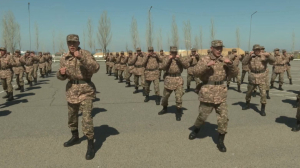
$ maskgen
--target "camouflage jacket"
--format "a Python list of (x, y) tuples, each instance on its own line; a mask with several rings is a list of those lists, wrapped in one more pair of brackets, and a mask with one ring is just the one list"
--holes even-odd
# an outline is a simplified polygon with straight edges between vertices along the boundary
[(109, 64), (107, 64), (111, 67), (113, 67), (114, 63), (115, 60), (113, 59), (115, 59), (113, 55), (109, 55), (108, 58), (108, 60)]
[(17, 56), (18, 55), (14, 55), (13, 58), (15, 63), (15, 67), (13, 67), (13, 70), (15, 74), (18, 74), (23, 73), (25, 68), (24, 67), (20, 61), (21, 55)]
[(155, 80), (159, 78), (159, 63), (162, 62), (162, 58), (156, 54), (154, 54), (150, 56), (145, 56), (143, 62), (144, 67), (145, 65), (145, 80), (151, 81)]
[[(60, 66), (61, 68), (65, 67), (66, 69), (66, 73), (65, 75), (61, 75), (59, 70), (56, 75), (59, 80), (64, 80), (69, 79), (69, 81), (66, 86), (66, 97), (68, 102), (74, 104), (80, 103), (81, 102), (86, 99), (94, 99), (95, 97), (96, 89), (94, 83), (90, 81), (94, 73), (98, 72), (100, 68), (100, 66), (96, 61), (89, 51), (88, 51), (81, 49), (79, 51), (81, 55), (81, 58), (79, 59), (73, 56), (69, 53), (66, 53), (60, 60)], [(88, 82), (84, 84), (73, 84), (71, 81), (74, 80), (83, 80)]]
[(25, 65), (29, 67), (29, 66), (33, 66), (34, 62), (35, 61), (39, 61), (39, 58), (35, 56), (29, 56), (25, 57), (27, 56), (23, 56), (20, 58), (20, 62)]
[(144, 75), (144, 72), (145, 68), (143, 64), (144, 57), (146, 57), (143, 53), (139, 55), (134, 55), (131, 61), (128, 62), (128, 64), (130, 64), (134, 65), (134, 69), (132, 71), (133, 74), (136, 75)]
[[(182, 87), (184, 83), (183, 79), (181, 75), (183, 68), (187, 68), (189, 65), (188, 60), (181, 57), (177, 58), (169, 58), (169, 56), (167, 56), (163, 59), (162, 68), (164, 70), (165, 70), (167, 75), (164, 80), (164, 86), (166, 89), (173, 90), (177, 89), (178, 87)], [(175, 77), (171, 75), (173, 75), (178, 75)]]
[[(163, 61), (161, 61), (159, 64), (159, 70), (162, 70), (162, 65)], [(162, 54), (164, 55), (159, 55), (161, 59), (164, 60), (166, 56), (167, 55)]]
[(191, 75), (193, 75), (194, 66), (197, 64), (200, 58), (198, 57), (200, 57), (199, 54), (195, 54), (197, 55), (191, 55), (187, 58), (189, 63), (189, 67), (187, 69), (187, 73)]
[[(199, 92), (199, 101), (204, 102), (218, 104), (225, 102), (226, 102), (227, 96), (227, 89), (226, 85), (223, 84), (219, 85), (205, 84), (205, 83), (210, 82), (223, 82), (225, 81), (227, 76), (229, 76), (236, 77), (238, 73), (238, 67), (233, 65), (233, 62), (232, 64), (228, 64), (224, 63), (224, 61), (225, 57), (221, 56), (217, 58), (213, 54), (209, 54), (211, 55), (203, 56), (194, 68), (194, 73), (193, 73), (195, 77), (199, 77), (201, 81), (203, 81), (204, 85), (201, 88)], [(214, 61), (216, 63), (215, 64), (211, 66), (207, 66), (207, 65), (210, 61)]]
[(124, 55), (125, 56), (120, 56), (120, 61), (119, 70), (123, 70), (123, 72), (126, 68), (127, 66), (126, 62), (127, 63), (128, 58)]
[(288, 54), (286, 54), (285, 56), (284, 54), (286, 61), (286, 66), (290, 66), (290, 61), (293, 61), (294, 57), (292, 55)]
[(285, 63), (286, 65), (286, 59), (284, 55), (280, 54), (276, 55), (275, 56), (275, 61), (273, 65), (273, 71), (276, 73), (283, 73), (286, 69)]
[[(126, 57), (126, 61), (128, 65), (128, 69), (131, 71), (132, 70), (134, 69), (134, 65), (129, 63), (132, 62), (133, 58), (133, 55), (130, 55)], [(130, 73), (131, 73), (132, 72), (130, 72)]]
[[(242, 69), (243, 71), (247, 71), (247, 73), (250, 69), (249, 70), (249, 65), (246, 65), (242, 64)], [(249, 55), (250, 54), (245, 54), (247, 55), (242, 55), (242, 61), (243, 61), (245, 57)]]
[(16, 64), (12, 56), (7, 54), (6, 54), (0, 57), (0, 76), (2, 79), (6, 78), (11, 77), (12, 73), (12, 68), (17, 65)]
[(114, 62), (115, 60), (114, 65), (114, 67), (117, 71), (119, 69), (120, 65), (120, 56), (114, 56)]
[(268, 56), (264, 54), (257, 55), (254, 54), (245, 56), (242, 62), (243, 65), (248, 65), (250, 70), (248, 76), (248, 80), (250, 84), (265, 84), (266, 72), (265, 74), (267, 67), (267, 63), (272, 64), (276, 61), (275, 60), (274, 56), (270, 55)]

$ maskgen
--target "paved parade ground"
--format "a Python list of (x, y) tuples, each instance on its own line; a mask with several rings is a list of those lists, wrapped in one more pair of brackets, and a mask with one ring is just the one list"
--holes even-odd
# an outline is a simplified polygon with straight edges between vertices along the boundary
[[(147, 104), (143, 102), (142, 92), (133, 95), (134, 87), (126, 88), (125, 83), (118, 83), (113, 76), (107, 76), (104, 62), (100, 62), (100, 71), (91, 78), (97, 88), (97, 98), (94, 103), (92, 114), (94, 118), (95, 138), (95, 159), (89, 161), (85, 160), (87, 145), (86, 139), (83, 135), (81, 127), (81, 116), (79, 131), (82, 140), (81, 144), (66, 148), (62, 144), (72, 136), (67, 124), (67, 103), (65, 97), (65, 89), (66, 81), (59, 81), (55, 75), (60, 63), (53, 63), (53, 72), (51, 77), (45, 78), (38, 78), (38, 84), (30, 88), (25, 84), (25, 92), (14, 91), (15, 101), (7, 103), (4, 99), (0, 98), (0, 150), (0, 168), (7, 168), (35, 167), (44, 168), (70, 167), (83, 168), (130, 168), (134, 167), (141, 168), (147, 167), (186, 168), (202, 167), (209, 168), (251, 168), (256, 167), (265, 168), (269, 167), (276, 168), (293, 168), (300, 167), (299, 156), (300, 144), (299, 146), (300, 132), (295, 133), (290, 130), (296, 123), (296, 108), (292, 107), (296, 99), (296, 95), (300, 89), (300, 61), (292, 61), (292, 69), (293, 85), (289, 85), (287, 77), (285, 72), (285, 83), (283, 87), (284, 91), (277, 90), (278, 83), (274, 84), (275, 88), (270, 91), (271, 100), (267, 100), (266, 111), (266, 117), (262, 117), (258, 112), (260, 108), (260, 95), (252, 98), (250, 110), (242, 111), (242, 107), (245, 103), (245, 93), (247, 84), (242, 85), (243, 94), (236, 91), (237, 84), (232, 82), (228, 95), (229, 127), (225, 139), (227, 153), (222, 153), (217, 149), (216, 144), (218, 134), (216, 130), (217, 126), (216, 115), (214, 111), (209, 117), (204, 127), (200, 132), (197, 139), (191, 141), (187, 138), (190, 132), (189, 128), (193, 125), (198, 114), (199, 98), (194, 92), (185, 93), (183, 97), (183, 116), (181, 122), (175, 121), (175, 96), (173, 92), (169, 100), (169, 113), (161, 116), (156, 115), (163, 107), (155, 105), (153, 83), (151, 87), (150, 100)], [(183, 73), (185, 83), (184, 87), (186, 90), (186, 69)], [(160, 92), (163, 93), (163, 82), (160, 82)], [(5, 94), (1, 86), (0, 93), (1, 97)], [(195, 88), (195, 82), (192, 82), (191, 88)]]

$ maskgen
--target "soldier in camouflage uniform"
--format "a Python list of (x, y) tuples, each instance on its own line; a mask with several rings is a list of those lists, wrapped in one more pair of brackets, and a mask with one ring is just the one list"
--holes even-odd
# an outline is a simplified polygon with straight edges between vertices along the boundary
[(128, 52), (129, 55), (126, 57), (126, 61), (123, 61), (128, 63), (128, 65), (126, 69), (126, 73), (125, 77), (127, 86), (125, 87), (129, 87), (131, 86), (130, 82), (130, 78), (132, 75), (132, 70), (134, 69), (134, 65), (133, 64), (129, 64), (129, 62), (132, 62), (133, 56), (132, 52), (130, 49)]
[(162, 115), (168, 112), (167, 109), (168, 104), (168, 100), (170, 96), (173, 91), (175, 92), (176, 105), (177, 109), (176, 114), (176, 119), (177, 121), (181, 121), (182, 113), (182, 97), (184, 93), (183, 91), (183, 87), (184, 81), (182, 76), (181, 75), (183, 68), (187, 68), (189, 66), (188, 61), (189, 60), (185, 59), (176, 54), (178, 53), (177, 47), (171, 45), (170, 50), (170, 55), (167, 57), (163, 59), (163, 64), (161, 68), (165, 70), (167, 74), (165, 79), (164, 80), (164, 87), (163, 96), (161, 104), (163, 108), (158, 114), (158, 115)]
[[(37, 74), (38, 68), (39, 64), (38, 66), (39, 62), (38, 61), (40, 60), (34, 60), (33, 63), (33, 79), (34, 77), (33, 81), (36, 85), (37, 83)], [(34, 50), (33, 52), (32, 50), (30, 54), (32, 57), (36, 57)]]
[(38, 55), (39, 60), (39, 64), (40, 74), (43, 79), (45, 76), (46, 67), (45, 63), (46, 59), (46, 53), (39, 52), (39, 57)]
[(196, 49), (194, 48), (192, 48), (191, 51), (192, 52), (190, 56), (188, 56), (188, 59), (187, 57), (189, 64), (189, 66), (187, 70), (187, 87), (186, 92), (189, 92), (190, 90), (190, 85), (192, 80), (194, 79), (196, 83), (196, 88), (200, 83), (200, 79), (195, 77), (193, 74), (194, 67), (197, 63), (199, 60), (199, 56), (200, 58), (199, 54), (196, 53)]
[[(160, 74), (159, 75), (159, 79), (161, 82), (161, 76), (163, 71), (163, 78), (164, 79), (166, 75), (165, 70), (164, 72), (162, 68), (162, 63), (163, 62), (159, 63), (159, 68)], [(160, 56), (163, 60), (165, 57), (165, 55), (163, 50), (160, 50)]]
[(45, 52), (45, 74), (47, 78), (48, 76), (49, 70), (48, 72), (49, 68), (49, 57), (48, 52)]
[(20, 62), (25, 65), (27, 66), (25, 67), (26, 73), (26, 78), (28, 82), (29, 85), (32, 86), (32, 83), (34, 79), (33, 78), (33, 69), (34, 71), (33, 67), (34, 61), (39, 61), (39, 58), (35, 56), (32, 53), (30, 56), (30, 51), (27, 51), (24, 56), (23, 55), (20, 59)]
[(47, 70), (47, 74), (50, 74), (51, 73), (52, 65), (52, 57), (50, 53), (51, 52), (47, 52), (47, 60), (48, 66), (46, 72)]
[(284, 55), (286, 59), (286, 63), (285, 65), (287, 74), (290, 84), (291, 86), (292, 84), (291, 70), (290, 72), (291, 68), (290, 61), (293, 61), (294, 57), (293, 55), (287, 54), (286, 50), (284, 50), (286, 49), (282, 50), (282, 54)]
[(120, 63), (120, 57), (118, 52), (116, 52), (116, 54), (114, 58), (114, 62), (115, 60), (114, 65), (114, 70), (115, 80), (116, 80), (120, 79), (118, 78), (118, 74)]
[(154, 52), (154, 51), (153, 47), (148, 47), (148, 55), (144, 57), (143, 64), (145, 67), (145, 73), (144, 71), (145, 79), (145, 98), (144, 102), (148, 102), (149, 100), (150, 86), (152, 81), (154, 83), (154, 87), (156, 98), (156, 105), (160, 105), (160, 99), (159, 80), (159, 63), (163, 62), (162, 61), (162, 58)]
[(68, 141), (64, 143), (64, 146), (67, 147), (80, 143), (78, 128), (78, 113), (80, 109), (82, 112), (82, 123), (83, 131), (84, 135), (88, 138), (88, 144), (86, 156), (87, 160), (93, 159), (95, 154), (94, 143), (94, 131), (92, 115), (91, 114), (93, 106), (93, 100), (96, 95), (96, 89), (94, 84), (91, 80), (94, 73), (98, 72), (100, 66), (89, 51), (84, 50), (79, 47), (79, 35), (71, 34), (67, 36), (67, 41), (69, 52), (64, 55), (60, 60), (60, 68), (57, 74), (57, 78), (61, 80), (69, 80), (66, 87), (66, 95), (68, 103), (68, 125), (71, 130), (72, 134), (72, 138)]
[(128, 62), (128, 64), (134, 65), (134, 70), (133, 68), (132, 72), (134, 75), (135, 91), (133, 92), (134, 94), (138, 93), (139, 81), (139, 77), (141, 80), (141, 85), (143, 88), (143, 94), (145, 97), (145, 87), (144, 82), (145, 84), (144, 72), (145, 68), (143, 64), (144, 57), (146, 56), (145, 54), (141, 52), (141, 48), (138, 47), (136, 50), (137, 52), (133, 57), (131, 61)]
[(121, 56), (119, 58), (119, 71), (118, 69), (119, 82), (117, 83), (122, 83), (123, 81), (123, 73), (126, 69), (127, 67), (127, 63), (126, 65), (127, 61), (125, 55), (124, 56), (124, 51), (121, 51)]
[[(242, 56), (237, 54), (237, 50), (236, 49), (232, 49), (232, 54), (230, 54), (228, 58), (230, 57), (234, 58), (231, 60), (233, 61), (233, 65), (237, 67), (238, 71), (238, 75), (236, 76), (237, 80), (238, 92), (241, 92), (240, 86), (241, 86), (240, 72), (239, 69), (239, 62), (242, 61)], [(227, 87), (229, 87), (231, 78), (235, 79), (235, 77), (228, 76), (227, 79)]]
[(286, 60), (285, 56), (282, 55), (278, 52), (281, 51), (277, 48), (275, 49), (274, 50), (275, 62), (273, 66), (273, 68), (271, 80), (271, 88), (274, 88), (274, 82), (278, 74), (279, 76), (279, 88), (277, 89), (282, 90), (283, 90), (282, 86), (284, 81), (284, 76)]
[(268, 53), (261, 53), (261, 47), (257, 44), (253, 46), (253, 52), (251, 52), (249, 56), (245, 57), (242, 62), (245, 65), (249, 65), (250, 73), (249, 71), (248, 80), (249, 82), (246, 97), (246, 104), (243, 108), (243, 110), (246, 110), (250, 108), (250, 104), (251, 96), (252, 92), (255, 87), (258, 87), (260, 91), (261, 103), (261, 110), (260, 114), (263, 116), (266, 116), (265, 109), (266, 103), (266, 75), (267, 63), (272, 64), (275, 62), (275, 58), (271, 55)]
[(112, 53), (111, 52), (108, 58), (108, 60), (109, 64), (108, 62), (109, 66), (109, 75), (110, 77), (113, 70), (114, 62), (114, 57)]
[(16, 64), (12, 56), (7, 54), (7, 52), (6, 48), (2, 47), (0, 49), (1, 56), (0, 59), (0, 72), (1, 82), (4, 92), (5, 90), (7, 94), (2, 98), (7, 98), (7, 101), (11, 101), (14, 100), (13, 95), (13, 88), (11, 83), (12, 79), (12, 72), (13, 74), (12, 68), (17, 65)]
[(24, 67), (21, 63), (20, 60), (21, 55), (20, 54), (20, 50), (16, 50), (15, 53), (14, 57), (13, 55), (14, 62), (17, 64), (15, 65), (17, 66), (13, 67), (13, 71), (16, 76), (16, 82), (18, 86), (19, 87), (14, 90), (20, 90), (20, 92), (24, 92), (24, 82), (23, 77), (25, 68)]
[[(250, 74), (249, 73), (249, 65), (246, 65), (242, 64), (242, 71), (241, 84), (243, 84), (246, 73)], [(245, 55), (242, 56), (242, 60), (243, 59), (249, 55), (249, 51), (245, 51)]]
[[(198, 94), (200, 89), (202, 85), (202, 83), (201, 83), (197, 85), (194, 92), (197, 94)], [(209, 48), (207, 51), (207, 55), (210, 55), (211, 54), (211, 50)], [(201, 81), (200, 80), (200, 82), (201, 82)]]
[(105, 62), (106, 66), (106, 74), (109, 74), (109, 53), (106, 53), (104, 57)]
[(211, 48), (212, 54), (202, 57), (194, 68), (194, 76), (199, 77), (203, 84), (199, 93), (199, 99), (200, 103), (199, 108), (199, 114), (195, 122), (194, 126), (194, 130), (190, 133), (189, 138), (191, 140), (195, 139), (201, 127), (205, 122), (210, 113), (215, 109), (217, 114), (218, 130), (219, 134), (217, 146), (221, 152), (226, 152), (226, 148), (224, 144), (224, 139), (227, 132), (228, 118), (228, 113), (226, 100), (227, 98), (227, 88), (225, 84), (225, 81), (228, 75), (234, 77), (238, 74), (238, 69), (229, 58), (222, 56), (223, 44), (222, 40), (215, 40), (211, 42)]
[[(266, 81), (266, 97), (267, 99), (271, 99), (269, 93), (270, 88), (269, 77), (269, 69), (266, 64), (266, 79), (265, 77)], [(265, 47), (263, 46), (261, 46), (261, 53), (267, 53), (265, 51)], [(256, 86), (253, 92), (256, 92), (257, 88)], [(252, 94), (255, 95), (256, 95), (256, 93)]]

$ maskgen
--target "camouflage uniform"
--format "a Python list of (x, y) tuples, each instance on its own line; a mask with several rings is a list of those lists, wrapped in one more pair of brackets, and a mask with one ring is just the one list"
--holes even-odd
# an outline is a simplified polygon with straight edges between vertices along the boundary
[[(242, 56), (237, 54), (237, 50), (236, 49), (232, 49), (232, 54), (230, 55), (228, 55), (228, 57), (233, 63), (233, 65), (237, 67), (238, 73), (236, 77), (236, 79), (237, 77), (238, 92), (241, 92), (240, 88), (241, 82), (240, 75), (239, 66), (239, 62), (242, 61)], [(234, 80), (235, 77), (229, 76), (227, 78), (227, 85), (229, 88), (231, 78), (233, 78)]]
[(15, 90), (21, 90), (21, 92), (24, 92), (24, 82), (23, 77), (25, 68), (24, 67), (20, 61), (20, 56), (21, 58), (20, 51), (21, 50), (17, 50), (15, 51), (16, 53), (13, 57), (15, 64), (16, 62), (16, 67), (13, 67), (13, 71), (16, 76), (16, 82), (18, 86), (19, 87)]
[(51, 73), (52, 69), (52, 59), (53, 59), (50, 53), (48, 52), (47, 51), (48, 58), (47, 56), (48, 66), (47, 73)]
[(110, 76), (113, 70), (114, 62), (115, 59), (113, 55), (112, 54), (111, 52), (108, 58), (109, 72), (109, 76)]
[[(244, 82), (244, 79), (247, 72), (249, 75), (249, 65), (246, 65), (242, 64), (242, 71), (241, 84)], [(249, 55), (249, 52), (247, 51), (246, 50), (245, 55), (242, 55), (242, 60)]]
[(118, 73), (119, 79), (119, 83), (123, 82), (123, 72), (126, 70), (127, 66), (127, 59), (129, 59), (125, 57), (124, 52), (125, 51), (121, 51), (121, 55), (119, 59), (119, 69)]
[(291, 68), (290, 61), (292, 61), (294, 58), (294, 56), (286, 53), (286, 50), (282, 50), (283, 52), (284, 57), (285, 55), (286, 60), (286, 64), (285, 65), (288, 78), (290, 82), (291, 85), (292, 83), (291, 70), (290, 72)]
[(40, 73), (41, 77), (44, 77), (46, 69), (46, 64), (45, 66), (46, 58), (46, 53), (43, 53), (43, 56), (41, 53), (39, 56), (39, 65)]
[(109, 74), (109, 70), (110, 68), (109, 63), (110, 65), (109, 58), (109, 53), (106, 53), (106, 55), (104, 57), (105, 62), (106, 66), (106, 74)]
[(118, 74), (120, 63), (120, 57), (118, 52), (117, 52), (114, 58), (114, 62), (115, 60), (114, 65), (114, 74), (116, 78), (114, 79), (117, 80), (118, 78)]
[[(277, 53), (274, 54), (275, 58), (275, 62), (273, 66), (273, 68), (271, 80), (271, 88), (273, 88), (273, 85), (275, 80), (277, 76), (278, 74), (279, 76), (279, 90), (283, 90), (282, 87), (284, 80), (284, 76), (286, 60), (285, 56), (284, 56), (280, 54), (275, 54)], [(275, 52), (280, 50), (278, 48), (274, 50)]]
[[(129, 62), (127, 63), (133, 65), (134, 65), (134, 70), (133, 68), (132, 72), (134, 75), (135, 90), (134, 93), (136, 93), (138, 92), (139, 82), (139, 77), (141, 80), (141, 86), (143, 87), (143, 91), (145, 89), (144, 86), (145, 88), (144, 82), (145, 84), (144, 73), (145, 67), (143, 65), (143, 61), (145, 56), (142, 52), (141, 54), (137, 54), (133, 56), (132, 60)], [(139, 48), (137, 48), (137, 51), (141, 51), (141, 49)]]
[[(148, 55), (144, 57), (143, 64), (145, 67), (145, 73), (144, 71), (145, 79), (145, 92), (146, 96), (144, 102), (148, 102), (149, 100), (150, 87), (152, 80), (154, 84), (155, 95), (157, 96), (156, 99), (156, 104), (159, 105), (160, 103), (160, 99), (159, 80), (159, 63), (162, 62), (162, 58), (158, 55), (155, 53), (151, 54), (149, 53)], [(151, 52), (153, 52), (153, 47), (148, 47), (148, 51)]]
[[(159, 63), (159, 80), (161, 80), (162, 70), (163, 72), (163, 80), (165, 78), (166, 74), (164, 70), (162, 68), (162, 63), (163, 62)], [(165, 57), (165, 55), (163, 50), (160, 50), (160, 56), (163, 60)]]
[(246, 106), (242, 109), (245, 110), (250, 108), (250, 104), (251, 96), (252, 92), (255, 87), (259, 87), (260, 91), (261, 100), (260, 101), (262, 105), (261, 110), (261, 115), (263, 116), (267, 115), (265, 114), (266, 96), (266, 75), (267, 63), (272, 64), (275, 62), (275, 58), (271, 55), (268, 53), (262, 53), (260, 52), (261, 48), (259, 45), (255, 45), (254, 44), (253, 49), (254, 50), (261, 53), (257, 55), (253, 54), (248, 56), (243, 59), (243, 65), (249, 65), (250, 73), (249, 71), (248, 80), (249, 82), (246, 97)]
[(45, 72), (46, 76), (48, 76), (49, 68), (50, 67), (49, 63), (49, 59), (50, 59), (48, 54), (46, 51), (45, 60)]
[[(34, 82), (37, 83), (37, 73), (39, 65), (39, 60), (34, 60), (33, 63), (33, 74)], [(31, 51), (31, 54), (34, 56), (32, 57), (36, 57), (35, 52), (33, 51)]]
[[(39, 58), (34, 56), (26, 55), (25, 55), (21, 57), (20, 60), (21, 63), (26, 65), (25, 70), (26, 68), (26, 78), (28, 82), (30, 85), (31, 86), (32, 86), (33, 78), (33, 71), (34, 71), (33, 67), (34, 61), (39, 61)], [(28, 50), (27, 53), (30, 53)]]
[[(195, 77), (193, 74), (194, 66), (198, 63), (199, 59), (199, 54), (196, 54), (196, 49), (192, 48), (191, 52), (192, 51), (193, 53), (187, 58), (189, 63), (189, 67), (187, 69), (187, 88), (186, 92), (188, 92), (190, 89), (190, 85), (192, 80), (194, 79), (196, 83), (196, 86), (200, 84), (200, 79)], [(193, 54), (194, 52), (195, 54), (195, 55)]]
[(126, 69), (126, 73), (125, 77), (127, 85), (127, 87), (130, 87), (131, 83), (130, 85), (130, 78), (132, 75), (132, 70), (134, 69), (134, 65), (133, 64), (129, 64), (129, 62), (132, 62), (133, 57), (131, 49), (128, 53), (129, 53), (129, 55), (124, 62), (127, 62), (128, 64), (127, 68)]

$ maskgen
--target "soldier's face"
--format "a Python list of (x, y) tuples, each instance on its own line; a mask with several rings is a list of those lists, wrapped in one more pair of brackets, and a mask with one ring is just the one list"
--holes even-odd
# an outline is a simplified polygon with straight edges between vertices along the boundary
[(0, 51), (1, 55), (1, 56), (5, 55), (6, 51), (2, 50)]
[(275, 51), (275, 54), (279, 54), (279, 51)]
[(211, 47), (211, 52), (212, 52), (214, 56), (218, 57), (221, 56), (222, 50), (223, 52), (223, 47), (221, 46), (217, 47)]
[(72, 53), (78, 50), (78, 48), (80, 44), (80, 42), (76, 41), (68, 41), (67, 44), (70, 52)]
[(163, 51), (160, 51), (161, 56), (163, 53)]
[(260, 49), (255, 49), (257, 50), (254, 50), (255, 55), (259, 55), (261, 51)]
[(148, 50), (149, 54), (153, 54), (153, 50), (149, 50), (149, 52)]
[(29, 53), (25, 53), (25, 56), (29, 56)]
[(141, 54), (141, 51), (137, 51), (137, 54)]
[(197, 53), (194, 51), (193, 50), (192, 55), (195, 55)]

